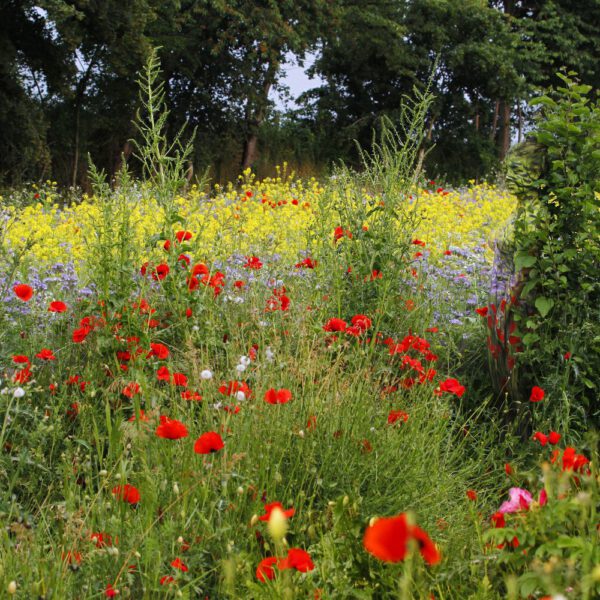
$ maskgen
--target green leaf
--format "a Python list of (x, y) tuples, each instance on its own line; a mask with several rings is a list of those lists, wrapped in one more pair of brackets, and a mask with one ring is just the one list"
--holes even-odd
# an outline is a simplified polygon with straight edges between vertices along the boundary
[(523, 338), (523, 343), (527, 346), (528, 346), (538, 341), (539, 341), (540, 337), (539, 335), (532, 333), (527, 333)]
[(529, 268), (533, 266), (536, 262), (536, 257), (526, 254), (517, 254), (515, 261), (515, 267), (517, 271), (518, 271), (524, 268)]
[(542, 317), (546, 317), (555, 304), (553, 300), (543, 296), (539, 296), (535, 301), (535, 306), (538, 311)]

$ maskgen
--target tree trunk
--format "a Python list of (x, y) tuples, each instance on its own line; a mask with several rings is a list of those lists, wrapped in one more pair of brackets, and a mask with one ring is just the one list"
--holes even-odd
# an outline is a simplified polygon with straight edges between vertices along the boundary
[(268, 66), (265, 76), (263, 87), (263, 93), (257, 102), (257, 106), (253, 109), (248, 106), (248, 111), (247, 126), (248, 130), (243, 149), (241, 169), (244, 170), (251, 167), (256, 161), (258, 157), (258, 133), (266, 115), (266, 110), (268, 103), (268, 95), (273, 84), (280, 64), (276, 61), (271, 61)]
[(504, 100), (500, 104), (501, 122), (501, 126), (499, 140), (499, 159), (504, 160), (510, 147), (511, 141), (511, 125), (510, 121), (511, 117), (511, 107), (508, 101)]
[(72, 187), (75, 188), (77, 184), (79, 164), (79, 149), (80, 127), (80, 117), (81, 101), (81, 97), (78, 97), (76, 105), (75, 126), (74, 149), (73, 171), (72, 174)]
[(500, 102), (497, 100), (495, 103), (495, 107), (493, 119), (492, 124), (492, 126), (489, 137), (490, 141), (494, 141), (496, 134), (499, 112), (499, 108)]
[(74, 103), (75, 113), (74, 151), (74, 155), (72, 175), (72, 185), (74, 188), (77, 184), (79, 166), (80, 142), (80, 115), (88, 83), (91, 77), (92, 71), (96, 63), (98, 54), (98, 50), (96, 50), (84, 74), (77, 84)]

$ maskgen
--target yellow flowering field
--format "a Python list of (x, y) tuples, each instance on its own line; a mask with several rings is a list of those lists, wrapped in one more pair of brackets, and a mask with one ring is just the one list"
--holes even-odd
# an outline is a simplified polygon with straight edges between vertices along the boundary
[[(290, 261), (295, 260), (301, 252), (320, 243), (311, 228), (320, 217), (320, 201), (324, 191), (323, 185), (315, 179), (304, 181), (287, 174), (284, 167), (276, 177), (259, 180), (251, 173), (245, 173), (235, 185), (215, 186), (210, 196), (195, 186), (174, 201), (183, 222), (174, 224), (172, 229), (186, 228), (196, 233), (194, 250), (200, 258), (223, 258), (234, 252), (245, 254), (260, 252), (264, 255), (278, 255)], [(408, 210), (417, 210), (419, 223), (415, 236), (427, 243), (433, 261), (451, 245), (467, 249), (484, 244), (500, 236), (516, 208), (516, 198), (496, 186), (472, 183), (467, 189), (446, 190), (432, 186), (415, 192), (416, 202), (407, 205)], [(4, 208), (6, 219), (5, 246), (18, 253), (31, 244), (27, 261), (39, 265), (72, 261), (77, 265), (84, 262), (95, 226), (102, 220), (102, 210), (96, 197), (84, 195), (81, 201), (62, 206), (60, 195), (51, 187), (36, 203), (19, 208), (8, 203)], [(144, 248), (148, 239), (164, 230), (165, 213), (155, 198), (141, 189), (137, 198), (127, 198), (131, 224), (130, 237), (137, 247)], [(140, 261), (151, 258), (140, 252)], [(331, 223), (331, 230), (342, 223)]]

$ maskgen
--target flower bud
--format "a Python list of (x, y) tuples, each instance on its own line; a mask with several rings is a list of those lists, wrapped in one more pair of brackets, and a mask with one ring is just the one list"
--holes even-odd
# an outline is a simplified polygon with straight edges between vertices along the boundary
[(280, 508), (276, 507), (272, 510), (268, 523), (268, 529), (269, 533), (274, 540), (278, 541), (284, 538), (287, 532), (288, 528), (287, 518), (284, 513)]

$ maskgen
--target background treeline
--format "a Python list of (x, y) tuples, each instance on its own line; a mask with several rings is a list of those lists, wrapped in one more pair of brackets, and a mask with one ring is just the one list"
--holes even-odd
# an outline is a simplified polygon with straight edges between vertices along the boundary
[[(66, 185), (86, 185), (87, 155), (110, 174), (118, 168), (122, 155), (131, 156), (132, 121), (138, 108), (136, 76), (150, 48), (159, 45), (173, 134), (185, 123), (197, 130), (193, 165), (196, 172), (210, 166), (213, 180), (231, 179), (244, 166), (252, 165), (263, 175), (276, 162), (287, 160), (304, 173), (320, 171), (336, 160), (356, 161), (355, 139), (367, 146), (380, 116), (397, 114), (402, 96), (427, 83), (435, 62), (432, 84), (436, 100), (428, 122), (428, 172), (454, 182), (489, 175), (512, 143), (523, 136), (530, 118), (525, 104), (537, 88), (555, 83), (554, 74), (562, 65), (577, 71), (584, 82), (600, 88), (600, 0), (255, 0), (1, 0), (0, 5), (0, 185), (51, 177)], [(285, 64), (308, 54), (317, 56), (311, 69), (324, 83), (302, 96), (298, 108), (284, 112), (275, 110), (268, 94), (279, 86)]]

